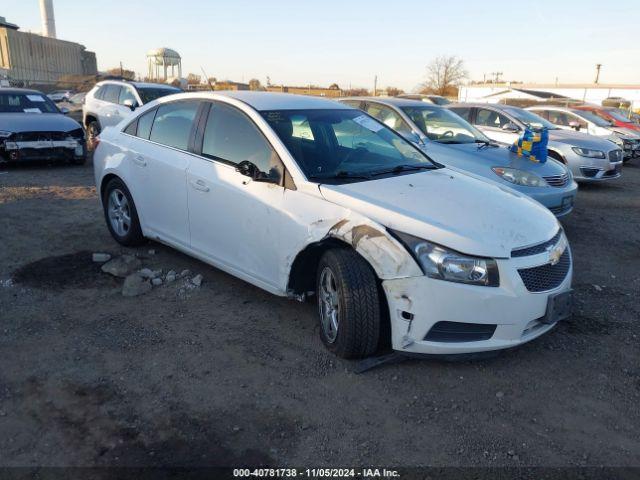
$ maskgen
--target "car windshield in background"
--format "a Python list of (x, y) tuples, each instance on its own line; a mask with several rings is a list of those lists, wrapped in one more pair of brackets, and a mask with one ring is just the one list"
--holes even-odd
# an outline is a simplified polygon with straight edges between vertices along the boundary
[(619, 121), (624, 122), (630, 122), (629, 118), (625, 116), (617, 110), (613, 109), (607, 109), (606, 111), (610, 116)]
[(386, 175), (418, 172), (424, 170), (438, 168), (427, 156), (399, 135), (370, 117), (357, 110), (334, 109), (328, 110), (292, 110), (262, 111), (262, 115), (281, 139), (305, 174), (310, 179), (325, 183), (340, 183), (348, 181), (368, 180)]
[(179, 93), (183, 91), (177, 88), (157, 87), (137, 87), (138, 93), (144, 105), (159, 98), (169, 95)]
[(574, 113), (600, 127), (610, 127), (613, 123), (609, 121), (596, 115), (591, 112), (582, 110), (575, 110)]
[(4, 93), (0, 92), (0, 113), (59, 113), (59, 111), (53, 102), (44, 95), (37, 93)]
[(556, 130), (560, 128), (541, 117), (533, 113), (526, 110), (515, 108), (505, 108), (504, 111), (509, 114), (516, 118), (523, 123), (529, 127), (534, 128), (546, 128), (550, 130)]
[(478, 143), (487, 143), (491, 140), (474, 127), (456, 114), (448, 110), (441, 108), (435, 108), (427, 106), (411, 106), (401, 108), (430, 140), (440, 143), (455, 144)]

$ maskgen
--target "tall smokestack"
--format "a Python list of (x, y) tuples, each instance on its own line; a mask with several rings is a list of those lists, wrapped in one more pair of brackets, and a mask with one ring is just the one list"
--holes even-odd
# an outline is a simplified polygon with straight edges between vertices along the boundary
[(47, 37), (56, 38), (55, 18), (54, 17), (53, 0), (40, 0), (40, 6), (42, 26), (42, 32), (43, 36)]

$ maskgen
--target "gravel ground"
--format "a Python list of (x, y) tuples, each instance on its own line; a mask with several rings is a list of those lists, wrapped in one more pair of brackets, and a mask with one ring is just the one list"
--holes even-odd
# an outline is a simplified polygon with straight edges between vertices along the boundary
[[(0, 460), (0, 466), (161, 466), (252, 465), (343, 466), (356, 464), (462, 466), (640, 466), (640, 302), (640, 162), (625, 166), (623, 179), (608, 184), (581, 187), (575, 212), (563, 221), (574, 251), (577, 310), (573, 318), (534, 342), (491, 359), (451, 362), (433, 359), (410, 360), (355, 375), (356, 363), (333, 358), (320, 343), (313, 306), (277, 298), (172, 249), (153, 243), (139, 249), (122, 249), (109, 237), (93, 186), (92, 167), (44, 166), (0, 167), (0, 186)], [(135, 253), (150, 269), (188, 270), (205, 278), (200, 288), (183, 288), (184, 280), (158, 287), (142, 297), (124, 298), (120, 292), (122, 281), (109, 276), (90, 260), (92, 252)]]

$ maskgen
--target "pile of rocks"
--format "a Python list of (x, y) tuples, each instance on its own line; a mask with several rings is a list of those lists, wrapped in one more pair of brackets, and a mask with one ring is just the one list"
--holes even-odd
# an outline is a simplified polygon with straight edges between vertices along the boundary
[(166, 284), (171, 284), (179, 280), (183, 280), (181, 290), (192, 290), (200, 287), (203, 281), (203, 275), (198, 275), (192, 276), (190, 270), (185, 270), (178, 274), (175, 270), (171, 270), (164, 274), (162, 270), (153, 270), (149, 268), (144, 268), (140, 259), (133, 255), (124, 255), (113, 258), (107, 253), (93, 253), (93, 262), (102, 264), (101, 270), (106, 273), (119, 278), (124, 278), (124, 283), (122, 289), (122, 295), (126, 297), (135, 297), (149, 292), (155, 287), (159, 287)]

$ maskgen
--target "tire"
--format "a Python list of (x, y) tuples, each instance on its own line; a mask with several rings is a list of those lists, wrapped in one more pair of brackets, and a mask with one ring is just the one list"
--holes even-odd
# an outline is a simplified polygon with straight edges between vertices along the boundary
[(113, 178), (108, 183), (104, 190), (103, 199), (103, 209), (106, 223), (109, 230), (114, 239), (123, 246), (138, 246), (144, 244), (146, 240), (142, 232), (136, 208), (132, 196), (124, 183), (118, 178)]
[(87, 150), (92, 152), (95, 148), (95, 139), (101, 132), (101, 128), (99, 122), (95, 120), (93, 120), (88, 123), (86, 130), (86, 136)]
[[(381, 305), (377, 278), (371, 266), (355, 251), (345, 248), (328, 250), (320, 259), (316, 282), (316, 292), (321, 338), (326, 347), (337, 356), (348, 359), (365, 358), (375, 353), (378, 347), (381, 333)], [(330, 321), (335, 317), (335, 323)]]

